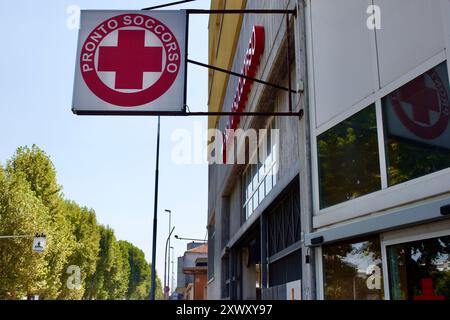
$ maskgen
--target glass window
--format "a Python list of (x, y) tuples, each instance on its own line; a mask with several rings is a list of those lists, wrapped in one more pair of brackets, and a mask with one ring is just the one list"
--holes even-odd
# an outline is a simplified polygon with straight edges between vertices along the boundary
[[(276, 157), (277, 148), (276, 143), (278, 135), (276, 132), (272, 123), (267, 132), (265, 139), (266, 146), (264, 146), (264, 141), (260, 141), (260, 145), (259, 148), (263, 148), (268, 151), (264, 152), (263, 159), (258, 159), (257, 164), (250, 164), (244, 173), (242, 179), (243, 185), (243, 206), (245, 214), (245, 220), (249, 217), (273, 188), (276, 183), (276, 176), (277, 172)], [(259, 149), (256, 155), (259, 155)]]
[(385, 127), (386, 154), (387, 158), (388, 180), (390, 186), (450, 167), (450, 132), (449, 119), (450, 95), (447, 66), (445, 61), (382, 99)]
[(259, 190), (259, 198), (260, 202), (265, 198), (265, 194), (264, 179), (263, 179), (261, 184), (258, 190)]
[(381, 185), (377, 130), (375, 106), (371, 105), (363, 110), (322, 134), (318, 138), (319, 177), (320, 197), (320, 207), (324, 208), (379, 190)]
[(327, 245), (322, 246), (323, 257), (324, 279), (324, 295), (325, 299), (334, 300), (380, 300), (384, 298), (382, 275), (381, 250), (379, 236), (356, 241)]
[(390, 295), (392, 300), (439, 300), (450, 299), (450, 236), (436, 238), (404, 243), (387, 247), (387, 255), (389, 274)]
[(257, 208), (259, 204), (258, 199), (258, 193), (254, 193), (253, 198), (253, 208), (255, 209)]
[(265, 179), (265, 195), (267, 196), (271, 190), (273, 185), (272, 178), (272, 174), (270, 170), (268, 173), (268, 174)]

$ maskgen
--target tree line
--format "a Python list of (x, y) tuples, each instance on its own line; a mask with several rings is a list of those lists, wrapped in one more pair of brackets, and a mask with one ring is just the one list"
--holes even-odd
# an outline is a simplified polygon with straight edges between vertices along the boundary
[[(45, 233), (47, 245), (43, 253), (33, 252), (32, 247), (33, 238), (0, 238), (0, 299), (23, 299), (36, 295), (41, 299), (149, 299), (151, 267), (145, 259), (143, 251), (127, 241), (118, 241), (112, 228), (98, 224), (94, 210), (79, 205), (72, 201), (65, 199), (61, 186), (57, 184), (55, 168), (48, 155), (36, 146), (18, 148), (13, 157), (0, 167), (0, 236), (9, 235), (33, 235), (37, 233)], [(156, 298), (162, 298), (161, 282), (157, 276)]]

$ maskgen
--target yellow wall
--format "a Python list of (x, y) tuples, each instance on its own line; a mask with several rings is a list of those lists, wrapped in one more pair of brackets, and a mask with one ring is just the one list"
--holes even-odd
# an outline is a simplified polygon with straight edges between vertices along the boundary
[[(240, 32), (243, 16), (242, 14), (211, 14), (209, 22), (209, 64), (225, 69), (230, 70), (232, 66), (234, 55)], [(220, 111), (225, 96), (229, 75), (218, 71), (210, 70), (208, 82), (208, 111)], [(245, 9), (246, 5), (246, 0), (211, 0), (211, 9)], [(214, 116), (208, 118), (208, 124), (209, 128), (215, 128), (218, 118)]]

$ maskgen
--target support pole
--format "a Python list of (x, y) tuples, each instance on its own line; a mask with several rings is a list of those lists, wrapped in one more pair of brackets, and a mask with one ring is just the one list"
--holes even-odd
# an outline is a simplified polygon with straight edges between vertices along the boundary
[(291, 63), (290, 40), (290, 31), (289, 16), (290, 15), (286, 14), (286, 25), (287, 45), (287, 65), (288, 85), (288, 98), (289, 112), (292, 112), (292, 93), (291, 95), (292, 90), (291, 71), (290, 67)]
[[(164, 294), (164, 298), (167, 299), (166, 290), (167, 286), (168, 288), (168, 284), (169, 274), (166, 278), (167, 267), (167, 254), (168, 244), (170, 237), (173, 232), (175, 228), (176, 227), (173, 227), (169, 234), (167, 239), (166, 240), (165, 250), (164, 267), (164, 290), (163, 288)], [(166, 279), (167, 277), (167, 282), (166, 284)]]
[(158, 116), (157, 133), (157, 140), (156, 157), (155, 180), (154, 210), (153, 229), (152, 259), (151, 282), (150, 296), (150, 300), (155, 300), (156, 284), (156, 253), (157, 231), (157, 215), (158, 193), (159, 166), (159, 157), (160, 135), (160, 116)]
[(0, 239), (18, 238), (31, 238), (36, 236), (34, 235), (8, 235), (6, 236), (0, 236)]
[[(168, 262), (167, 271), (167, 285), (165, 286), (169, 287), (170, 281), (170, 267), (171, 255), (170, 251), (171, 243), (170, 236), (173, 230), (171, 228), (171, 210), (169, 213), (169, 232), (168, 243), (169, 249), (167, 261)], [(170, 296), (170, 291), (168, 293)]]

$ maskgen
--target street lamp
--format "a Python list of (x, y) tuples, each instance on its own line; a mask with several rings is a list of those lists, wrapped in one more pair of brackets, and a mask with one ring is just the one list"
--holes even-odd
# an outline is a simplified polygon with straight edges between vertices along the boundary
[[(169, 236), (168, 241), (169, 249), (171, 244), (170, 238), (170, 234), (172, 229), (171, 222), (171, 210), (167, 209), (163, 210), (169, 214)], [(167, 268), (167, 286), (169, 286), (170, 280), (169, 281), (170, 275), (170, 249), (168, 254), (167, 261), (168, 259)], [(165, 272), (166, 274), (166, 269)]]
[(177, 235), (173, 236), (178, 240), (182, 240), (195, 241), (206, 243), (207, 241), (203, 239), (187, 238), (180, 237)]
[(167, 209), (163, 210), (168, 213), (169, 213), (169, 233), (171, 229), (171, 210)]
[(173, 232), (175, 228), (176, 227), (173, 227), (168, 236), (166, 241), (165, 252), (165, 257), (164, 274), (164, 295), (167, 300), (167, 295), (166, 295), (168, 287), (168, 280), (166, 284), (166, 280), (167, 264), (167, 251), (170, 238), (170, 237)]

